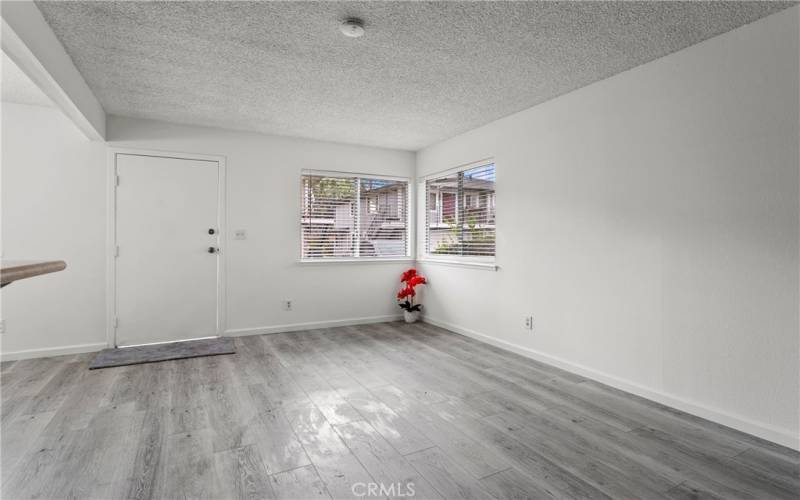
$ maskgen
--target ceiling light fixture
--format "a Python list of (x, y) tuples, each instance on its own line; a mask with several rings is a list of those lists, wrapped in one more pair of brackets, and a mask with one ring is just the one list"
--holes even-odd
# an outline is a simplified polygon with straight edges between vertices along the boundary
[(363, 36), (365, 32), (364, 28), (364, 24), (362, 20), (358, 18), (348, 18), (342, 22), (340, 26), (340, 30), (345, 36), (353, 38), (357, 38)]

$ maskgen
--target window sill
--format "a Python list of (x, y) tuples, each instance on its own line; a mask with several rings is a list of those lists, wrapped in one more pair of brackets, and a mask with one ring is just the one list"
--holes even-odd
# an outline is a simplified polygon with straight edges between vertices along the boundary
[(411, 257), (372, 258), (367, 257), (365, 258), (339, 258), (317, 259), (299, 259), (295, 262), (301, 265), (317, 265), (340, 264), (373, 264), (388, 263), (411, 262), (415, 260)]
[(424, 258), (417, 261), (422, 264), (429, 264), (459, 267), (472, 268), (490, 271), (497, 271), (499, 267), (494, 263), (471, 261), (454, 260), (438, 259)]

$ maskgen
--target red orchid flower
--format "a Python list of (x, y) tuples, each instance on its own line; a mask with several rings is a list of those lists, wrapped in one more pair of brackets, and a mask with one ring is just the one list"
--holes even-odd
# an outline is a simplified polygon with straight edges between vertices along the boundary
[(401, 277), (401, 282), (406, 282), (413, 277), (417, 275), (417, 273), (416, 269), (412, 268), (404, 272)]
[(419, 311), (423, 308), (421, 304), (414, 304), (414, 298), (416, 295), (415, 287), (418, 285), (423, 285), (427, 283), (426, 277), (417, 274), (417, 269), (411, 268), (402, 273), (401, 282), (404, 283), (403, 288), (397, 293), (398, 305), (405, 311), (410, 313)]
[(403, 289), (397, 294), (397, 299), (403, 299), (407, 297), (414, 297), (416, 293), (412, 287), (407, 287)]
[(423, 285), (427, 283), (426, 278), (422, 276), (418, 275), (410, 278), (407, 283), (412, 288), (418, 285)]

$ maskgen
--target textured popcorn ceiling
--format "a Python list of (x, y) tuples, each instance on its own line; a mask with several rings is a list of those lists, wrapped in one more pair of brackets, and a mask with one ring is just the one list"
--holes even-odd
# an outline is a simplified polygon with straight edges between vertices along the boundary
[[(458, 134), (753, 21), (792, 4), (764, 2), (198, 2), (39, 2), (36, 2), (108, 113), (112, 114), (414, 150)], [(361, 39), (348, 39), (338, 31), (339, 20), (349, 16), (363, 17), (367, 34)]]

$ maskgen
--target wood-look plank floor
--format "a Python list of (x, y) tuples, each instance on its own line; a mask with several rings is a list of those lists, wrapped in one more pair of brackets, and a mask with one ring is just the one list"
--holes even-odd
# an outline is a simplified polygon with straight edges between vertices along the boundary
[(2, 392), (2, 498), (286, 498), (309, 499), (346, 498), (502, 499), (545, 498), (708, 498), (800, 498), (800, 454), (787, 449), (426, 324), (387, 323), (371, 325), (237, 338), (237, 354), (88, 371), (89, 354), (2, 363)]

